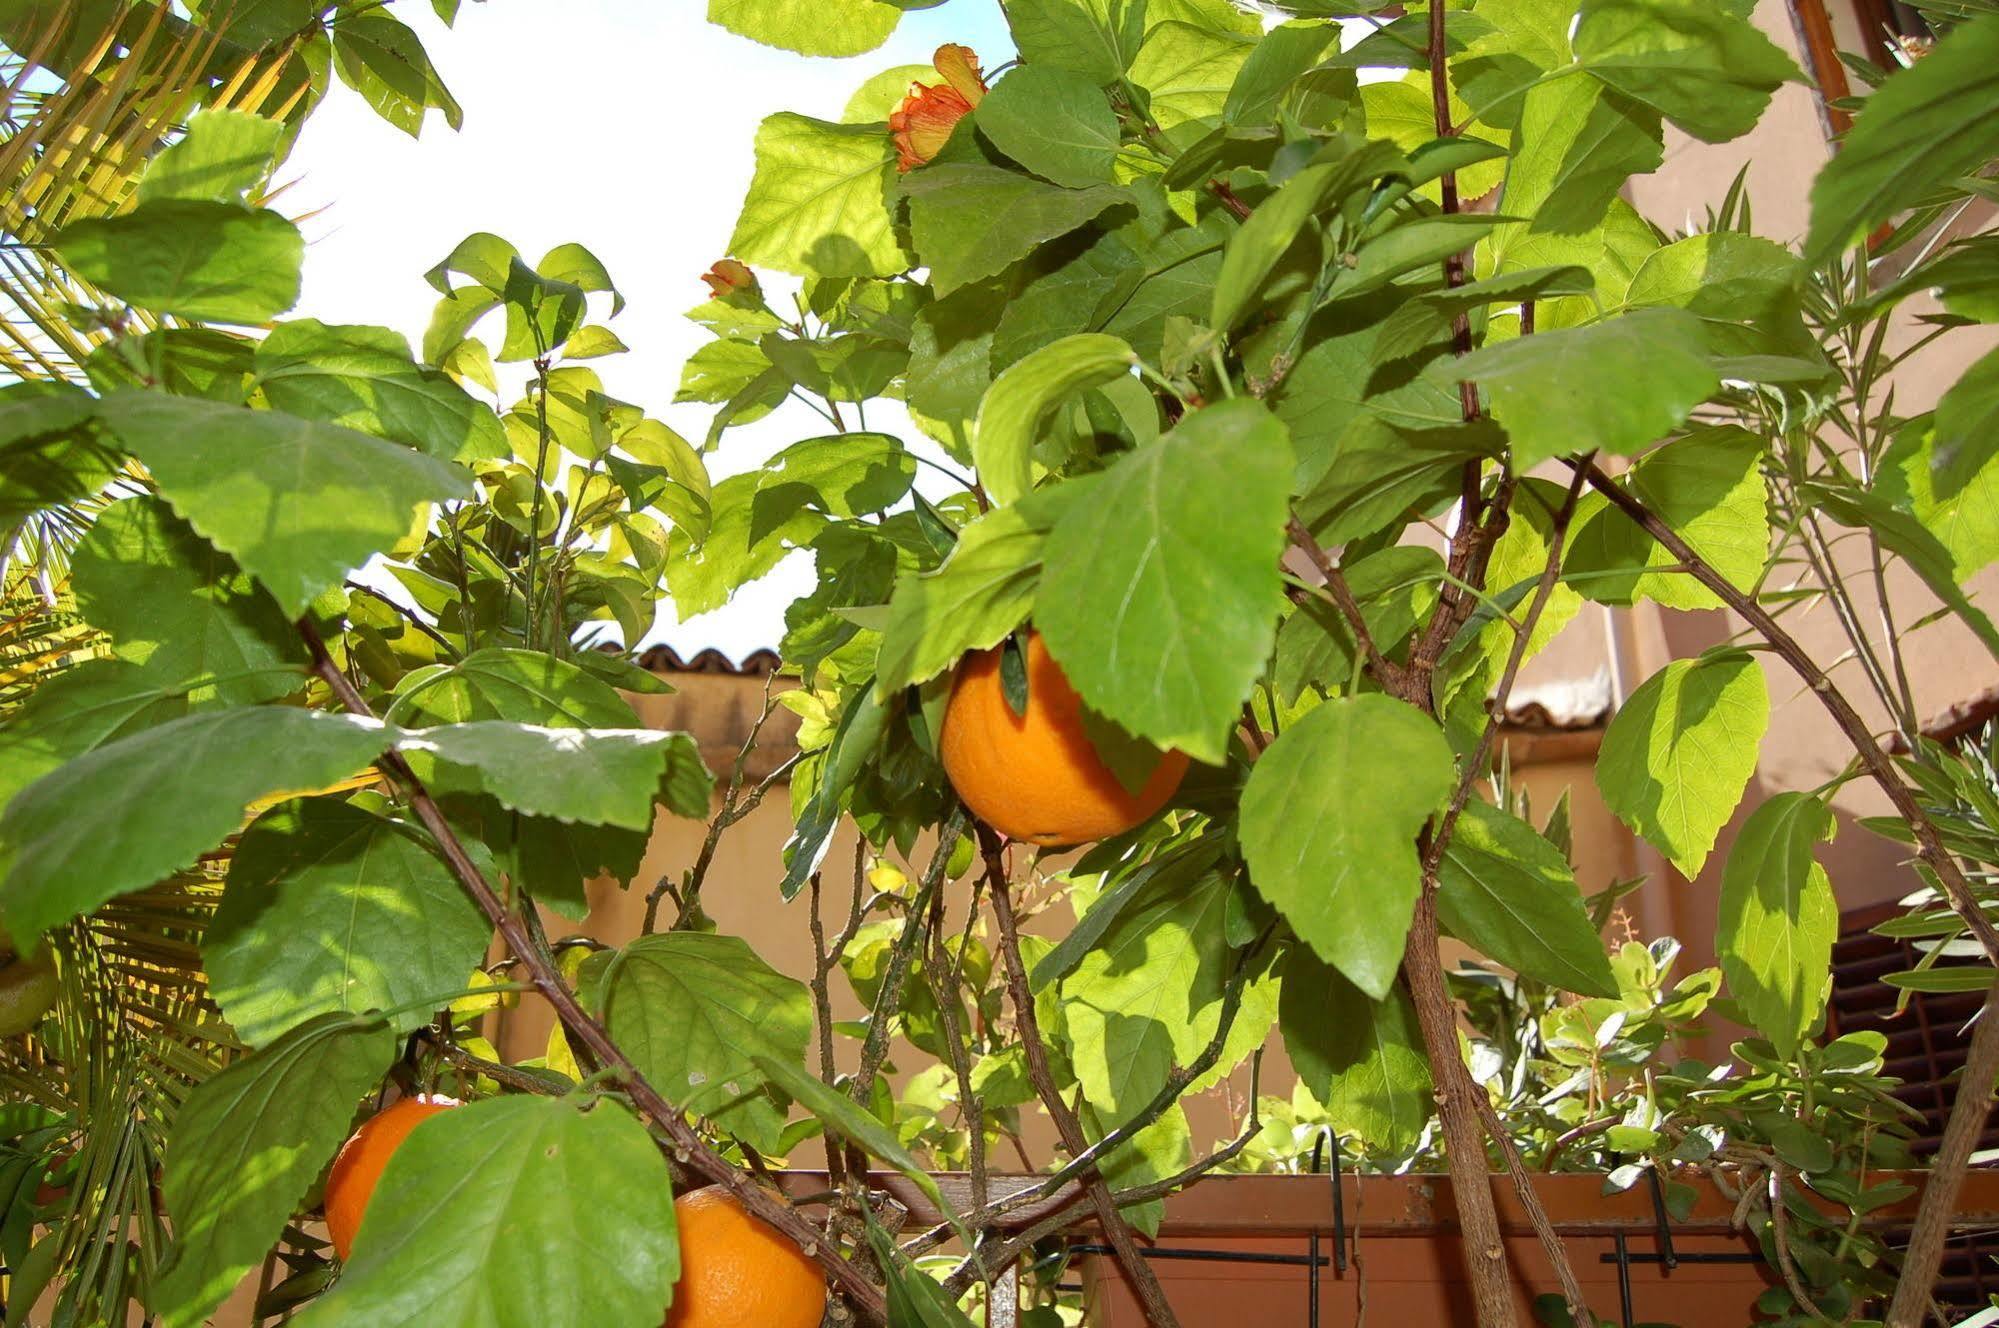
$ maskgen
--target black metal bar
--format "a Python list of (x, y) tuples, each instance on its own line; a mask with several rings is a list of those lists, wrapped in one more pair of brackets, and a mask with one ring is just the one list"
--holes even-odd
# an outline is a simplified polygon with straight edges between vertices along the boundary
[(1676, 1267), (1679, 1261), (1674, 1248), (1670, 1227), (1670, 1219), (1664, 1197), (1660, 1175), (1657, 1166), (1647, 1166), (1646, 1171), (1655, 1219), (1659, 1261), (1666, 1270), (1670, 1271)]
[(1630, 1277), (1630, 1258), (1625, 1235), (1621, 1230), (1614, 1233), (1615, 1254), (1603, 1257), (1617, 1265), (1622, 1328), (1633, 1328), (1633, 1310)]
[(1332, 1144), (1333, 1166), (1331, 1176), (1334, 1225), (1335, 1251), (1334, 1257), (1336, 1273), (1344, 1277), (1348, 1263), (1348, 1237), (1344, 1212), (1343, 1193), (1343, 1183), (1340, 1164), (1341, 1144), (1337, 1133), (1328, 1129)]
[(1311, 1262), (1308, 1266), (1308, 1311), (1307, 1320), (1308, 1328), (1320, 1328), (1320, 1236), (1316, 1229), (1311, 1233), (1309, 1254)]
[[(1321, 1255), (1269, 1253), (1265, 1252), (1147, 1247), (1141, 1249), (1142, 1255), (1148, 1259), (1299, 1266), (1311, 1266), (1315, 1260), (1321, 1265), (1330, 1262)], [(1115, 1252), (1109, 1245), (1097, 1243), (1082, 1243), (1071, 1247), (1074, 1253), (1094, 1255), (1111, 1255)]]

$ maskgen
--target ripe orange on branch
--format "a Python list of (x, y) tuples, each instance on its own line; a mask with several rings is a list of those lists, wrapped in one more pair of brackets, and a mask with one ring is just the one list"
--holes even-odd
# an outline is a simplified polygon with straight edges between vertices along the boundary
[(674, 1201), (682, 1270), (664, 1328), (818, 1328), (825, 1310), (826, 1282), (819, 1266), (786, 1237), (743, 1209), (735, 1198), (718, 1185), (679, 1195)]
[(1185, 775), (1190, 759), (1181, 751), (1164, 752), (1138, 791), (1127, 789), (1096, 749), (1085, 728), (1083, 703), (1037, 633), (1030, 633), (1024, 652), (1029, 695), (1024, 714), (1016, 714), (1006, 699), (1001, 669), (1004, 646), (970, 655), (958, 666), (942, 726), (940, 751), (945, 770), (960, 798), (979, 818), (1011, 838), (1047, 846), (1076, 844), (1112, 836), (1140, 824), (1167, 803)]
[(367, 1120), (342, 1147), (333, 1164), (325, 1191), (326, 1222), (337, 1257), (348, 1259), (368, 1204), (391, 1156), (423, 1120), (460, 1103), (447, 1097), (418, 1097), (402, 1099)]

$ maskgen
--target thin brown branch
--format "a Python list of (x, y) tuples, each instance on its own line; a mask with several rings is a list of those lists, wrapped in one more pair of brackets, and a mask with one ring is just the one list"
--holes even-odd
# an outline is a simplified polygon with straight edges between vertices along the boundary
[(1327, 590), (1346, 621), (1370, 670), (1385, 689), (1397, 694), (1407, 685), (1402, 670), (1388, 660), (1376, 642), (1356, 599), (1342, 572), (1306, 526), (1295, 515), (1290, 519), (1287, 529), (1293, 545), (1302, 551), (1321, 575)]
[(960, 808), (944, 826), (930, 864), (906, 916), (904, 928), (892, 946), (878, 990), (858, 1068), (848, 1090), (852, 1099), (865, 1104), (870, 1098), (879, 1069), (887, 1053), (890, 1028), (901, 1003), (902, 990), (917, 947), (929, 928), (928, 905), (940, 886), (952, 852), (966, 825), (966, 814)]
[[(660, 1094), (580, 1003), (559, 972), (534, 945), (519, 918), (510, 911), (476, 865), (423, 784), (400, 754), (391, 748), (379, 762), (401, 788), (463, 888), (526, 969), (534, 987), (552, 1007), (566, 1032), (602, 1065), (615, 1071), (635, 1106), (665, 1138), (676, 1158), (707, 1180), (725, 1188), (743, 1208), (812, 1254), (864, 1321), (880, 1324), (887, 1320), (884, 1294), (789, 1205), (717, 1154), (686, 1119), (685, 1114)], [(333, 660), (313, 622), (302, 617), (296, 625), (311, 654), (314, 667), (349, 713), (373, 719), (372, 710)]]
[[(999, 836), (981, 823), (977, 831), (998, 924), (998, 939), (1010, 995), (1016, 1011), (1017, 1031), (1035, 1090), (1054, 1122), (1065, 1148), (1074, 1156), (1086, 1152), (1088, 1145), (1077, 1117), (1061, 1095), (1050, 1068), (1020, 950), (1017, 926)], [(1095, 1177), (1086, 1184), (1086, 1192), (1123, 1271), (1153, 1328), (1179, 1328), (1177, 1319), (1106, 1183)]]

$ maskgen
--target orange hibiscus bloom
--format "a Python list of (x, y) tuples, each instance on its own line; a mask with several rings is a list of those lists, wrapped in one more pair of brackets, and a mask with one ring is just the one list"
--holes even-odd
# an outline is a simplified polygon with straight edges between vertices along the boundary
[(897, 149), (899, 170), (904, 172), (932, 160), (948, 140), (957, 122), (978, 105), (987, 91), (975, 53), (969, 47), (948, 44), (937, 49), (932, 63), (945, 81), (935, 87), (912, 82), (909, 94), (887, 121)]
[(722, 299), (738, 291), (746, 291), (754, 294), (757, 288), (757, 279), (751, 269), (737, 260), (726, 258), (714, 263), (710, 270), (702, 275), (702, 280), (707, 283), (714, 298)]

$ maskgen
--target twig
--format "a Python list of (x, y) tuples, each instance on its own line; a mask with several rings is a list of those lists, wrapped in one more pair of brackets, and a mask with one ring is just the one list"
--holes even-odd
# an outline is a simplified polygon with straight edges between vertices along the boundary
[(1302, 521), (1293, 515), (1287, 527), (1292, 544), (1303, 552), (1322, 576), (1327, 590), (1345, 619), (1369, 668), (1387, 691), (1398, 693), (1406, 683), (1402, 670), (1387, 659), (1375, 641), (1357, 601), (1343, 574)]
[[(1016, 1010), (1017, 1030), (1036, 1092), (1053, 1119), (1065, 1147), (1073, 1155), (1081, 1155), (1088, 1147), (1077, 1117), (1061, 1095), (1050, 1070), (1019, 945), (1018, 932), (998, 835), (983, 824), (976, 827), (999, 928), (999, 939), (1010, 995)], [(1155, 1328), (1178, 1328), (1178, 1321), (1107, 1185), (1100, 1177), (1089, 1180), (1085, 1189), (1129, 1283), (1141, 1302), (1147, 1321)]]
[(908, 912), (903, 929), (891, 949), (871, 1015), (868, 1033), (862, 1048), (859, 1066), (849, 1087), (850, 1097), (863, 1104), (869, 1100), (880, 1066), (886, 1055), (891, 1025), (901, 1002), (901, 993), (916, 947), (928, 929), (927, 909), (930, 900), (939, 887), (956, 842), (963, 833), (967, 818), (961, 807), (946, 823), (939, 837), (934, 855)]
[[(686, 1119), (684, 1113), (659, 1093), (579, 1002), (556, 967), (537, 949), (520, 921), (507, 907), (473, 861), (425, 787), (398, 751), (386, 750), (379, 763), (402, 788), (460, 884), (524, 966), (536, 990), (549, 1002), (567, 1033), (603, 1065), (616, 1071), (633, 1104), (666, 1138), (677, 1158), (706, 1179), (725, 1188), (742, 1207), (811, 1253), (865, 1321), (880, 1324), (887, 1320), (884, 1294), (785, 1201), (759, 1185), (716, 1153)], [(334, 662), (311, 619), (301, 618), (296, 625), (318, 671), (348, 713), (373, 719), (372, 710)]]

